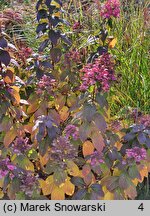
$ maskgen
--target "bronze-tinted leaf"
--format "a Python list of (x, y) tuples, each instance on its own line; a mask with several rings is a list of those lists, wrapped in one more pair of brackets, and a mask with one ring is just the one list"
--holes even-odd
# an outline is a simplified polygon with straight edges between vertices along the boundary
[(88, 155), (91, 155), (94, 151), (94, 147), (93, 143), (89, 141), (85, 141), (83, 144), (83, 153), (84, 157)]
[(17, 130), (14, 128), (10, 130), (5, 134), (4, 141), (4, 146), (7, 148), (13, 141), (17, 135)]
[(101, 153), (105, 145), (104, 140), (102, 136), (99, 131), (93, 131), (91, 135), (92, 142), (94, 145), (94, 146), (97, 150), (97, 151)]

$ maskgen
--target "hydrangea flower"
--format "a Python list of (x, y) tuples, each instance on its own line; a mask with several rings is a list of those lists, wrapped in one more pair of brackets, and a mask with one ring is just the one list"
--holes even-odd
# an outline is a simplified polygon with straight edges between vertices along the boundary
[(71, 137), (69, 136), (73, 137), (74, 140), (77, 140), (79, 137), (79, 131), (77, 127), (74, 125), (71, 124), (67, 125), (64, 131), (66, 135), (66, 139), (67, 138)]
[(17, 137), (14, 142), (13, 141), (12, 148), (13, 152), (17, 154), (24, 153), (31, 148), (31, 145), (29, 145), (29, 138), (26, 137), (25, 139), (21, 137)]
[(114, 63), (111, 58), (111, 55), (108, 53), (103, 53), (99, 58), (95, 59), (94, 63), (89, 63), (83, 67), (83, 68), (81, 71), (82, 75), (81, 76), (82, 83), (80, 87), (81, 92), (82, 91), (85, 91), (91, 86), (97, 83), (100, 88), (102, 88), (103, 91), (108, 91), (110, 87), (110, 82), (116, 79), (114, 75)]
[(13, 175), (12, 171), (16, 169), (16, 166), (11, 163), (9, 159), (10, 158), (4, 158), (6, 159), (1, 159), (0, 162), (0, 169), (1, 167), (0, 172), (0, 179), (6, 176), (8, 173)]
[(55, 79), (52, 78), (46, 75), (42, 75), (44, 76), (42, 77), (37, 85), (38, 87), (37, 86), (37, 91), (36, 91), (38, 95), (45, 93), (49, 94), (53, 94), (52, 93), (54, 89), (52, 89), (56, 86), (56, 82)]
[(104, 161), (102, 157), (102, 153), (101, 155), (98, 151), (94, 151), (95, 152), (91, 155), (90, 159), (90, 162), (91, 166), (95, 166), (101, 163), (104, 163)]
[(21, 183), (20, 187), (21, 191), (23, 191), (27, 196), (32, 197), (34, 191), (38, 191), (40, 190), (38, 184), (38, 176), (34, 176), (32, 172), (28, 171), (24, 171), (24, 173), (23, 171), (20, 177)]
[(72, 145), (67, 137), (59, 136), (61, 137), (59, 137), (53, 141), (51, 149), (51, 155), (50, 155), (52, 159), (53, 159), (59, 163), (61, 163), (65, 160), (70, 159), (74, 159), (77, 155), (77, 151), (73, 144)]
[(112, 17), (116, 17), (115, 18), (120, 16), (120, 1), (118, 0), (107, 0), (101, 8), (101, 10), (100, 15), (104, 18), (108, 18), (108, 19)]
[(146, 159), (146, 154), (147, 156), (146, 150), (143, 148), (135, 147), (131, 149), (126, 149), (126, 152), (127, 158), (132, 159), (133, 159), (137, 162), (141, 162), (139, 161)]

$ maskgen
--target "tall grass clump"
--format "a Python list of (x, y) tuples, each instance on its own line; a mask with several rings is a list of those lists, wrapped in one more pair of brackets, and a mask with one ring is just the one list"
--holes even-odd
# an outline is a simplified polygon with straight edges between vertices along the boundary
[(120, 78), (118, 83), (114, 86), (111, 92), (110, 97), (110, 102), (112, 110), (115, 113), (119, 111), (121, 107), (127, 106), (137, 108), (142, 111), (146, 112), (146, 113), (150, 111), (150, 85), (149, 62), (149, 37), (148, 26), (150, 21), (148, 1), (131, 1), (123, 1), (122, 4), (121, 15), (117, 22), (114, 19), (114, 27), (111, 31), (113, 36), (114, 34), (118, 41), (116, 48), (112, 50), (113, 54), (116, 56), (117, 62), (117, 67), (116, 69)]

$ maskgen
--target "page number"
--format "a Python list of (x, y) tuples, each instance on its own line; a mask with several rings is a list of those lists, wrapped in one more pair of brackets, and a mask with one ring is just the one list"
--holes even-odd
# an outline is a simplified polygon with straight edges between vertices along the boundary
[(143, 211), (144, 209), (143, 203), (141, 203), (138, 208), (139, 210)]

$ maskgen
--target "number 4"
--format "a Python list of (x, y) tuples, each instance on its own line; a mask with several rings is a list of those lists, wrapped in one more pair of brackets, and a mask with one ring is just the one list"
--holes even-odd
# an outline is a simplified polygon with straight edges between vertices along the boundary
[(144, 210), (143, 203), (141, 203), (138, 208), (139, 210), (143, 211)]

